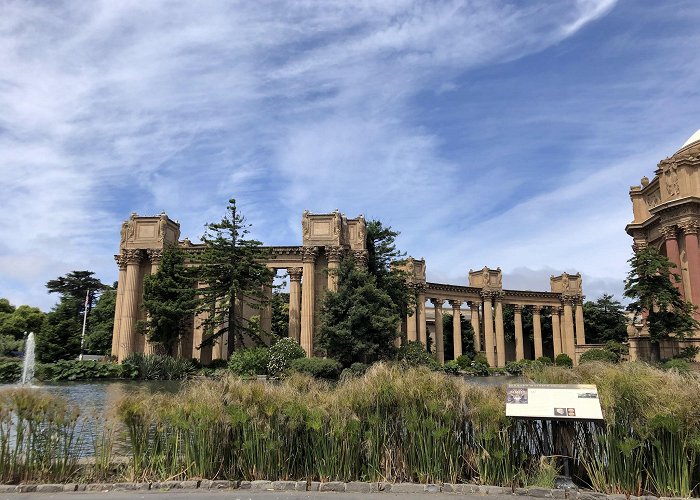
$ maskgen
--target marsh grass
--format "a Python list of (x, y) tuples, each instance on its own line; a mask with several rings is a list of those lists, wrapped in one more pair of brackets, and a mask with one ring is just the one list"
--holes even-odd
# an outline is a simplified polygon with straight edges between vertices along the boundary
[(81, 448), (80, 430), (81, 424), (79, 411), (59, 398), (35, 389), (17, 388), (0, 392), (0, 483), (10, 483), (36, 481), (65, 481), (75, 475), (78, 469), (77, 463)]

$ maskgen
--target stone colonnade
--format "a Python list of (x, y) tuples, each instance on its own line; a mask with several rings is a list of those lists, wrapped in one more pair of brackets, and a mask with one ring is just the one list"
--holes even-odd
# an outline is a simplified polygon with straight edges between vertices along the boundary
[[(676, 265), (676, 272), (680, 274), (682, 278), (680, 282), (674, 282), (684, 299), (696, 304), (700, 304), (700, 246), (698, 240), (698, 233), (700, 226), (697, 220), (685, 220), (677, 223), (668, 223), (661, 226), (661, 231), (668, 259)], [(681, 259), (681, 249), (685, 258)]]

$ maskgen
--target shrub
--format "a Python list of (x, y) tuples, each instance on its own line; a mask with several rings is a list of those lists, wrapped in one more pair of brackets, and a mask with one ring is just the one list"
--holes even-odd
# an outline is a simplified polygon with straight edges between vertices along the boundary
[(597, 361), (612, 363), (617, 363), (619, 359), (618, 355), (606, 349), (590, 349), (581, 355), (580, 360), (581, 364), (588, 362)]
[(58, 381), (65, 380), (70, 381), (81, 380), (102, 379), (121, 378), (123, 373), (123, 367), (115, 363), (89, 360), (60, 360), (54, 363), (41, 363), (36, 365), (35, 374), (35, 379), (46, 381)]
[(674, 370), (680, 373), (686, 373), (690, 372), (690, 366), (689, 362), (684, 359), (672, 359), (663, 363), (662, 367), (667, 370)]
[(4, 360), (0, 360), (0, 383), (14, 383), (19, 381), (22, 373), (22, 363), (19, 361)]
[(18, 356), (22, 350), (23, 340), (21, 339), (16, 339), (10, 335), (0, 335), (0, 356)]
[(673, 356), (674, 359), (683, 359), (688, 361), (693, 362), (700, 351), (700, 346), (687, 346), (680, 351), (677, 355)]
[(267, 372), (269, 376), (277, 377), (283, 375), (289, 369), (291, 362), (295, 359), (304, 358), (306, 354), (304, 350), (294, 339), (288, 338), (282, 338), (270, 347), (269, 354), (268, 368)]
[(573, 367), (573, 360), (565, 353), (560, 353), (560, 354), (556, 356), (555, 363), (556, 366), (566, 367), (570, 368)]
[(145, 380), (181, 380), (189, 377), (195, 372), (195, 367), (192, 361), (181, 358), (175, 358), (170, 356), (153, 354), (146, 355), (139, 353), (134, 353), (127, 357), (122, 364), (122, 368), (124, 376), (129, 378)]
[(409, 341), (397, 350), (397, 360), (409, 367), (422, 366), (427, 366), (434, 370), (440, 369), (440, 365), (432, 355), (426, 351), (425, 346), (420, 341)]
[(477, 353), (474, 358), (472, 365), (477, 364), (483, 365), (487, 367), (491, 366), (490, 365), (485, 354), (483, 353)]
[(553, 363), (551, 358), (547, 356), (541, 356), (535, 360), (543, 364), (544, 365), (552, 365)]
[(463, 370), (467, 369), (471, 364), (471, 360), (469, 356), (464, 354), (462, 354), (455, 360), (459, 367)]
[(369, 366), (369, 365), (363, 363), (357, 362), (350, 365), (349, 369), (353, 374), (358, 375), (364, 375), (367, 370), (368, 370)]
[(626, 345), (619, 342), (612, 340), (606, 341), (605, 348), (606, 350), (613, 353), (617, 356), (618, 362), (625, 356), (629, 354), (629, 347)]
[(232, 353), (228, 365), (229, 370), (235, 374), (244, 376), (265, 375), (267, 374), (269, 359), (269, 349), (265, 347), (253, 347)]
[(228, 368), (229, 364), (227, 360), (223, 359), (213, 359), (205, 366), (211, 370), (215, 370), (219, 369)]
[(445, 363), (443, 367), (443, 371), (446, 373), (453, 375), (459, 375), (460, 373), (461, 366), (459, 364), (457, 360), (450, 360)]
[(328, 358), (323, 358), (314, 357), (310, 358), (298, 358), (291, 361), (290, 369), (297, 372), (308, 374), (317, 379), (336, 380), (339, 378), (342, 366), (338, 361)]

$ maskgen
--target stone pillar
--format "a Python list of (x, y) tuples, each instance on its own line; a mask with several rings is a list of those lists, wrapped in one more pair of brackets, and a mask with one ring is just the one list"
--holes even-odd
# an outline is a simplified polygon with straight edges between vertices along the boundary
[(585, 345), (586, 343), (584, 324), (583, 309), (583, 297), (576, 298), (575, 307), (575, 333), (576, 345)]
[(479, 309), (479, 303), (475, 301), (469, 302), (470, 308), (471, 324), (474, 334), (474, 341), (475, 351), (478, 352), (482, 351), (480, 332)]
[(120, 331), (119, 352), (118, 361), (120, 362), (134, 352), (136, 329), (136, 324), (139, 314), (139, 296), (141, 280), (141, 271), (140, 267), (143, 253), (139, 250), (130, 249), (124, 250), (123, 254), (126, 261), (126, 275), (122, 307), (122, 319), (120, 325)]
[(562, 340), (560, 320), (560, 315), (561, 309), (558, 307), (553, 307), (551, 319), (552, 319), (553, 345), (553, 353), (554, 359), (558, 355), (562, 353)]
[(543, 356), (543, 348), (541, 326), (541, 319), (540, 312), (541, 310), (539, 306), (533, 306), (533, 336), (534, 346), (535, 360)]
[[(664, 237), (667, 257), (676, 267), (672, 271), (677, 274), (682, 275), (680, 259), (680, 254), (676, 232), (676, 226), (666, 225), (661, 228), (661, 231)], [(684, 298), (685, 292), (682, 281), (678, 282), (672, 280), (674, 284)], [(686, 249), (686, 252), (689, 256), (690, 254)]]
[(342, 248), (338, 247), (326, 247), (326, 253), (328, 261), (328, 291), (337, 292), (338, 288), (338, 275), (337, 275), (342, 255)]
[(568, 298), (563, 301), (563, 309), (564, 323), (562, 329), (562, 341), (563, 345), (562, 348), (564, 352), (570, 356), (573, 361), (575, 354), (574, 325), (573, 318), (571, 299)]
[(483, 305), (484, 332), (485, 338), (485, 348), (487, 360), (490, 366), (496, 366), (496, 361), (494, 339), (494, 326), (493, 319), (492, 298), (490, 293), (483, 293), (484, 300)]
[(503, 314), (502, 303), (500, 295), (497, 295), (495, 299), (495, 319), (497, 366), (500, 367), (504, 367), (506, 363), (505, 340), (505, 336), (503, 320)]
[[(163, 253), (163, 249), (149, 249), (145, 251), (149, 260), (150, 260), (151, 266), (150, 275), (157, 274)], [(147, 335), (145, 334), (144, 343), (144, 354), (156, 354), (156, 344), (149, 341)]]
[(416, 319), (418, 307), (418, 300), (416, 295), (416, 304), (411, 313), (407, 315), (406, 322), (406, 336), (408, 342), (415, 341), (417, 340), (417, 323)]
[(115, 310), (111, 355), (117, 359), (119, 355), (120, 335), (120, 329), (123, 299), (126, 277), (126, 258), (122, 255), (115, 255), (115, 260), (117, 263), (119, 269)]
[(318, 250), (314, 247), (305, 247), (303, 250), (303, 275), (302, 298), (300, 343), (306, 353), (307, 357), (313, 357), (315, 298), (315, 262)]
[[(681, 226), (684, 233), (684, 238), (688, 267), (688, 272), (690, 280), (691, 296), (691, 302), (700, 307), (700, 247), (698, 239), (698, 223), (694, 221), (689, 221)], [(696, 310), (696, 320), (698, 313)]]
[(427, 346), (427, 335), (426, 320), (425, 303), (426, 299), (425, 294), (422, 288), (418, 290), (417, 303), (417, 317), (418, 323), (417, 327), (418, 331), (418, 340), (423, 343), (424, 346)]
[(298, 267), (288, 269), (290, 281), (289, 310), (289, 327), (288, 331), (289, 337), (300, 343), (301, 321), (301, 288), (302, 268)]
[(444, 349), (443, 326), (442, 310), (443, 300), (432, 298), (431, 301), (434, 307), (435, 315), (435, 349), (437, 357), (439, 363), (444, 364)]
[(524, 350), (524, 343), (522, 323), (522, 309), (523, 309), (521, 305), (514, 305), (514, 320), (515, 326), (516, 360), (521, 360), (525, 359)]
[(450, 303), (453, 309), (453, 351), (455, 361), (462, 353), (461, 323), (461, 316), (460, 311), (461, 301), (457, 300), (452, 300), (448, 302)]

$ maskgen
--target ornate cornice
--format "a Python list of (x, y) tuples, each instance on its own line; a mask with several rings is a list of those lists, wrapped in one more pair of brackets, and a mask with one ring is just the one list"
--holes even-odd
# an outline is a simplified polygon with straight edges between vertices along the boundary
[(293, 267), (287, 269), (287, 272), (290, 278), (290, 281), (293, 281), (300, 282), (302, 278), (303, 270), (301, 267)]

